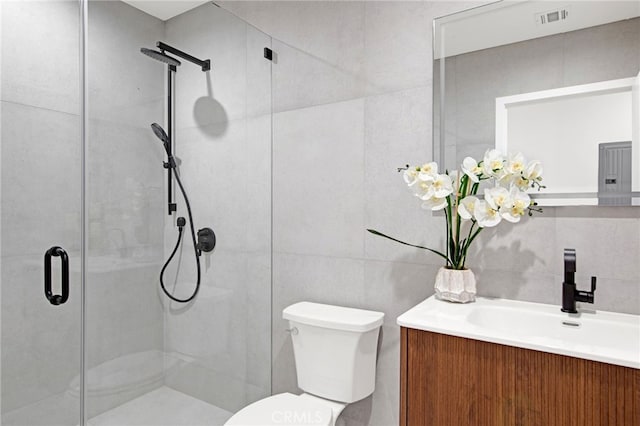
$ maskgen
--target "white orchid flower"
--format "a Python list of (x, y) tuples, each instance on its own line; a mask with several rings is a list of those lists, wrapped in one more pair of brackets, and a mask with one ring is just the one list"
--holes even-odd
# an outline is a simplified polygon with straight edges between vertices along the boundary
[(443, 198), (433, 197), (424, 201), (422, 204), (422, 208), (425, 209), (435, 211), (440, 210), (446, 207), (447, 206), (447, 202), (446, 197)]
[(461, 200), (458, 206), (458, 213), (463, 220), (469, 220), (473, 218), (474, 214), (475, 204), (478, 200), (478, 198), (474, 196), (468, 196)]
[(476, 200), (474, 207), (474, 214), (478, 224), (482, 228), (489, 227), (493, 227), (499, 224), (501, 220), (501, 217), (498, 211), (492, 208), (486, 201), (482, 200)]
[(478, 183), (479, 181), (479, 176), (482, 175), (483, 171), (482, 167), (479, 166), (476, 160), (471, 157), (466, 157), (462, 163), (461, 169), (473, 182)]
[(535, 160), (528, 163), (525, 173), (524, 173), (526, 178), (531, 181), (538, 181), (542, 180), (543, 169), (541, 163)]
[(516, 177), (515, 177), (511, 183), (513, 185), (519, 189), (521, 191), (526, 191), (530, 186), (530, 182), (525, 176), (521, 175)]
[(436, 162), (431, 162), (425, 164), (421, 166), (418, 176), (419, 179), (425, 181), (430, 181), (434, 180), (437, 175), (438, 170), (438, 166)]
[(445, 174), (436, 174), (433, 184), (434, 196), (438, 198), (445, 198), (453, 192), (453, 186), (451, 177)]
[(510, 157), (505, 168), (507, 173), (512, 174), (516, 174), (518, 175), (524, 172), (526, 167), (525, 162), (524, 156), (520, 153), (511, 156)]
[(504, 162), (505, 162), (504, 157), (498, 150), (494, 149), (490, 149), (485, 153), (483, 161), (483, 173), (487, 176), (500, 176), (503, 174)]
[(414, 195), (422, 200), (427, 200), (433, 197), (435, 191), (433, 181), (429, 180), (423, 180), (418, 178), (415, 184), (409, 187), (413, 190)]
[(516, 155), (511, 155), (505, 165), (503, 174), (499, 177), (500, 183), (506, 186), (509, 186), (513, 184), (519, 185), (523, 185), (522, 181), (523, 173), (526, 167), (526, 162), (523, 155), (521, 153), (517, 153)]
[(506, 188), (498, 186), (499, 187), (489, 188), (484, 191), (486, 201), (492, 209), (496, 210), (500, 210), (502, 206), (508, 202), (509, 198), (509, 192)]
[(501, 216), (506, 220), (513, 223), (519, 222), (521, 217), (525, 214), (526, 210), (530, 205), (531, 201), (529, 195), (521, 191), (515, 186), (511, 190), (509, 196), (509, 204), (502, 209), (500, 211)]
[(408, 169), (404, 171), (403, 176), (405, 182), (408, 186), (412, 186), (417, 182), (418, 178), (419, 168), (415, 167), (409, 167)]

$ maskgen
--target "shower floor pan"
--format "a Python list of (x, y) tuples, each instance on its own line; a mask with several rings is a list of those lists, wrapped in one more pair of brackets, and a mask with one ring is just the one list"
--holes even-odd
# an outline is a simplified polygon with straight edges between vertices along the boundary
[(234, 414), (225, 410), (165, 386), (163, 386), (92, 418), (88, 421), (88, 426), (217, 426), (221, 426)]

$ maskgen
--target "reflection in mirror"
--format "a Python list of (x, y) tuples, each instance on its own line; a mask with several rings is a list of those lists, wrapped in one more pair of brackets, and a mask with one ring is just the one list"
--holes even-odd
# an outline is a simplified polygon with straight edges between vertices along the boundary
[[(632, 97), (638, 81), (637, 77), (496, 98), (496, 147), (503, 152), (526, 152), (535, 146), (535, 157), (545, 165), (545, 185), (553, 190), (549, 198), (539, 200), (540, 204), (553, 205), (562, 197), (575, 204), (628, 205), (632, 203), (632, 185), (635, 192), (640, 191), (638, 167), (632, 168), (632, 140), (634, 145), (633, 153), (639, 153), (637, 137), (634, 141), (632, 128), (640, 126), (640, 120), (632, 120), (640, 116), (634, 109)], [(575, 174), (566, 170), (575, 164), (579, 172)]]
[(521, 152), (529, 158), (540, 160), (545, 166), (544, 176), (545, 194), (537, 197), (540, 205), (640, 205), (640, 94), (638, 88), (640, 65), (640, 2), (630, 1), (553, 2), (544, 1), (504, 1), (436, 19), (434, 25), (434, 157), (449, 169), (456, 168), (466, 156), (481, 158), (486, 150), (495, 147), (504, 152)]

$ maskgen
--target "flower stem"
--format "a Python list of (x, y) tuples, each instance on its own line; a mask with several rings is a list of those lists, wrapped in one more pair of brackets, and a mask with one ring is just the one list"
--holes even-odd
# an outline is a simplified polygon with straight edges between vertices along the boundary
[(468, 175), (464, 175), (460, 178), (460, 182), (457, 186), (458, 190), (456, 195), (455, 206), (456, 225), (456, 229), (454, 238), (454, 246), (456, 251), (452, 256), (455, 263), (455, 267), (458, 267), (462, 258), (462, 248), (460, 242), (461, 218), (458, 213), (459, 203), (464, 197), (466, 193), (468, 182)]
[(453, 266), (453, 261), (455, 254), (455, 249), (453, 245), (453, 241), (452, 234), (453, 230), (452, 221), (452, 214), (451, 197), (450, 195), (446, 197), (447, 201), (447, 207), (445, 211), (446, 221), (446, 229), (447, 233), (446, 237), (447, 253), (448, 263), (447, 261), (447, 266)]
[(465, 251), (462, 263), (462, 265), (463, 269), (466, 261), (466, 257), (468, 249), (473, 241), (477, 236), (483, 229), (482, 227), (478, 227), (478, 229), (472, 234), (471, 232), (476, 223), (475, 221), (474, 221), (471, 228), (469, 234), (471, 236), (467, 239), (466, 244)]

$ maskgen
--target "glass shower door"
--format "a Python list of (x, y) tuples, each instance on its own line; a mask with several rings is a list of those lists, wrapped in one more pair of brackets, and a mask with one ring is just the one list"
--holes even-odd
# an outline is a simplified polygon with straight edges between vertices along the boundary
[(81, 202), (82, 179), (79, 53), (79, 0), (61, 1), (0, 1), (1, 37), (1, 132), (0, 173), (1, 223), (0, 227), (1, 331), (1, 424), (6, 425), (76, 425), (80, 423), (81, 321)]

